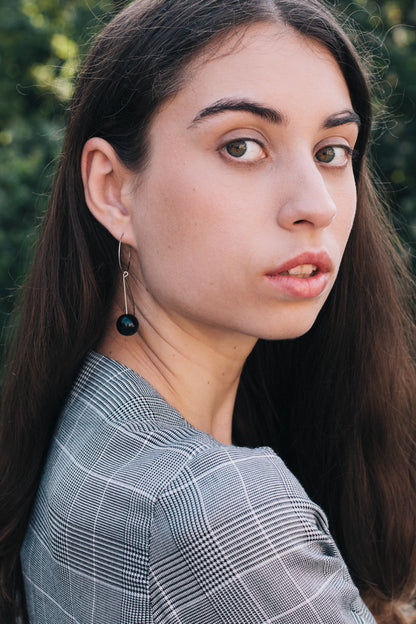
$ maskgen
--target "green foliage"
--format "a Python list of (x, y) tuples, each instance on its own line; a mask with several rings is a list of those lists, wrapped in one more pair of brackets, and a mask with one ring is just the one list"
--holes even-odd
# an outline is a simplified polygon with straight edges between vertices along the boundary
[(415, 246), (416, 234), (416, 2), (412, 0), (357, 0), (353, 3), (346, 0), (339, 0), (338, 6), (359, 25), (367, 35), (367, 46), (371, 53), (373, 70), (376, 80), (375, 89), (379, 102), (375, 107), (378, 114), (375, 121), (373, 159), (381, 173), (385, 193), (395, 208), (396, 222), (402, 236)]
[(0, 247), (2, 251), (0, 258), (0, 325), (4, 322), (5, 314), (10, 310), (16, 289), (30, 260), (36, 235), (35, 226), (37, 217), (44, 211), (52, 179), (55, 159), (60, 149), (63, 133), (65, 108), (72, 94), (73, 80), (87, 41), (113, 8), (109, 1), (94, 2), (92, 9), (85, 0), (18, 0), (0, 5), (0, 60), (2, 79), (0, 86)]
[[(121, 0), (16, 0), (0, 4), (0, 59), (2, 78), (0, 85), (0, 249), (0, 325), (4, 324), (6, 313), (10, 310), (16, 286), (20, 282), (30, 260), (36, 235), (36, 221), (44, 210), (53, 175), (55, 161), (63, 139), (64, 111), (72, 92), (74, 76), (91, 37), (115, 11), (120, 10), (125, 2)], [(411, 228), (402, 227), (402, 233), (410, 240), (416, 238), (416, 3), (412, 0), (377, 1), (372, 0), (337, 0), (338, 7), (370, 33), (370, 43), (377, 72), (379, 93), (389, 112), (389, 116), (380, 115), (376, 128), (375, 158), (396, 199), (396, 212), (403, 215), (402, 222), (410, 224)]]

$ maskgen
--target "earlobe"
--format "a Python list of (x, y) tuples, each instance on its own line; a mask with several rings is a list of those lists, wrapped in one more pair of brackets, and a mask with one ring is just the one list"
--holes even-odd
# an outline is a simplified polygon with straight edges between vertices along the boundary
[(112, 146), (105, 140), (94, 136), (86, 142), (83, 149), (81, 161), (81, 168), (85, 197), (88, 208), (95, 218), (118, 240), (123, 234), (123, 241), (133, 246), (130, 214), (122, 199), (122, 192), (128, 170), (121, 162)]

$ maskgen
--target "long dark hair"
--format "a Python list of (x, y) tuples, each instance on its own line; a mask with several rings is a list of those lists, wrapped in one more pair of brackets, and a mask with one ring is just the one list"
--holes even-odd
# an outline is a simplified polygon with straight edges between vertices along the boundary
[(406, 597), (416, 582), (415, 560), (416, 516), (415, 424), (416, 373), (415, 368), (415, 323), (411, 315), (410, 276), (369, 180), (366, 154), (371, 122), (370, 92), (356, 52), (330, 12), (318, 0), (135, 0), (100, 34), (80, 76), (70, 111), (65, 142), (33, 266), (22, 295), (19, 326), (10, 348), (2, 397), (0, 441), (0, 621), (14, 622), (22, 595), (19, 554), (48, 446), (60, 410), (85, 353), (96, 345), (102, 335), (115, 292), (117, 243), (91, 215), (85, 203), (80, 167), (82, 147), (90, 137), (99, 136), (110, 142), (123, 162), (134, 171), (146, 167), (149, 124), (162, 101), (179, 90), (187, 64), (206, 45), (222, 39), (234, 29), (262, 21), (279, 21), (322, 43), (336, 59), (346, 79), (354, 109), (362, 119), (354, 168), (358, 194), (358, 211), (336, 285), (310, 333), (296, 341), (259, 342), (245, 365), (235, 408), (234, 437), (237, 444), (270, 444), (280, 453), (311, 495), (326, 511), (334, 535), (355, 580), (368, 604), (389, 623), (401, 621), (392, 604)]

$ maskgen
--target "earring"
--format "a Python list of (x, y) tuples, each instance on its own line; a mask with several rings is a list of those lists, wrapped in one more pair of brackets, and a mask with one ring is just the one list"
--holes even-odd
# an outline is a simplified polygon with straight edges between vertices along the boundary
[(132, 314), (128, 314), (126, 281), (129, 274), (128, 270), (130, 266), (131, 253), (130, 246), (128, 246), (128, 262), (127, 267), (123, 269), (121, 258), (121, 247), (123, 234), (122, 234), (119, 241), (118, 252), (118, 263), (122, 273), (125, 309), (125, 313), (118, 318), (116, 323), (117, 329), (122, 336), (130, 336), (137, 332), (139, 324), (137, 318)]

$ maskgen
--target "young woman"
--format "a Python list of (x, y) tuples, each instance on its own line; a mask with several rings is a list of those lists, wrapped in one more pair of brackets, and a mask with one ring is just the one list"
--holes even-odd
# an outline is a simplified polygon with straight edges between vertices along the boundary
[(19, 330), (13, 344), (3, 389), (0, 462), (1, 622), (14, 622), (23, 609), (30, 624), (96, 623), (265, 624), (374, 622), (363, 598), (379, 623), (403, 621), (396, 604), (410, 596), (416, 582), (415, 553), (415, 328), (411, 305), (411, 280), (369, 180), (366, 155), (371, 122), (370, 95), (357, 55), (330, 13), (316, 0), (135, 0), (98, 37), (80, 78), (71, 109), (63, 152), (31, 275), (25, 288)]

